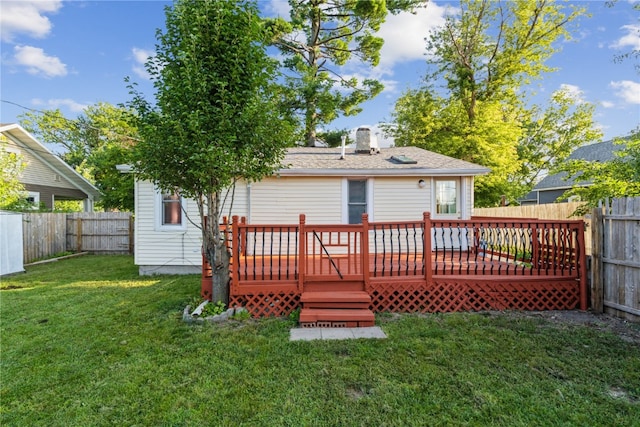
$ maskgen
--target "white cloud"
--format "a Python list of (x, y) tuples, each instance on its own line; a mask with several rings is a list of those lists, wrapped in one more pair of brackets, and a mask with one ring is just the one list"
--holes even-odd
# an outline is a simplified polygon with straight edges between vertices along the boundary
[(31, 74), (43, 76), (47, 78), (65, 76), (67, 73), (66, 64), (62, 63), (59, 58), (53, 56), (49, 56), (45, 54), (43, 49), (30, 46), (21, 46), (19, 45), (14, 47), (15, 54), (14, 58), (18, 64), (27, 68), (27, 72)]
[(566, 93), (568, 95), (575, 101), (578, 103), (584, 103), (584, 91), (575, 85), (567, 84), (561, 84), (559, 90)]
[(75, 113), (79, 113), (85, 110), (89, 105), (80, 103), (68, 98), (60, 99), (50, 99), (45, 101), (39, 98), (31, 99), (31, 104), (38, 106), (45, 106), (49, 109), (56, 109), (62, 107), (64, 107)]
[(631, 48), (631, 50), (640, 50), (640, 24), (631, 24), (622, 26), (621, 29), (627, 33), (614, 42), (610, 47), (617, 49)]
[(153, 51), (133, 47), (132, 50), (134, 64), (132, 68), (133, 72), (140, 77), (149, 80), (151, 77), (147, 71), (144, 66), (148, 59), (156, 53)]
[(609, 101), (601, 101), (600, 104), (603, 108), (612, 108), (616, 105), (613, 102)]
[(442, 26), (445, 22), (445, 16), (448, 7), (441, 7), (431, 1), (427, 7), (418, 9), (415, 14), (404, 12), (394, 15), (389, 15), (377, 35), (384, 39), (384, 44), (382, 48), (380, 65), (385, 68), (392, 68), (396, 63), (422, 59), (426, 59), (426, 43), (425, 39), (433, 29)]
[(291, 7), (287, 0), (269, 0), (265, 5), (265, 11), (268, 16), (275, 16), (284, 18), (288, 19), (290, 15)]
[(43, 1), (39, 0), (5, 1), (0, 1), (0, 36), (3, 42), (12, 42), (15, 36), (23, 34), (36, 38), (42, 38), (48, 35), (52, 28), (52, 24), (45, 14), (57, 12), (62, 6), (62, 0), (50, 1)]
[(635, 104), (640, 104), (640, 83), (628, 80), (621, 81), (613, 81), (608, 85), (616, 91), (616, 95), (621, 98), (628, 103)]

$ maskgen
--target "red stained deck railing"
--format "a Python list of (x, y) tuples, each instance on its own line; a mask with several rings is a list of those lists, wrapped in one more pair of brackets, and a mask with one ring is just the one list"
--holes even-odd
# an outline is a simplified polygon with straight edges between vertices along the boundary
[[(298, 307), (300, 295), (306, 288), (331, 285), (330, 290), (345, 289), (360, 286), (372, 295), (374, 309), (378, 311), (440, 311), (514, 308), (534, 309), (587, 308), (586, 271), (583, 222), (506, 218), (473, 218), (469, 220), (431, 219), (429, 213), (425, 213), (421, 221), (369, 222), (366, 213), (359, 225), (309, 225), (302, 214), (298, 224), (251, 225), (233, 218), (230, 245), (232, 256), (230, 293), (233, 303), (252, 305), (256, 315), (282, 315)], [(454, 298), (458, 292), (467, 296)], [(511, 297), (524, 301), (510, 302)]]

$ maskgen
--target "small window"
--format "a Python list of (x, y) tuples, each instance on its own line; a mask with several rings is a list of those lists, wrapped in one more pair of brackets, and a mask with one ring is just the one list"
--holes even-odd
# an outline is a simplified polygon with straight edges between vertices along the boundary
[(457, 199), (457, 191), (458, 193), (457, 185), (458, 181), (453, 179), (449, 180), (436, 180), (435, 184), (436, 214), (455, 214), (458, 212)]
[(367, 212), (367, 180), (348, 180), (348, 216), (349, 224), (358, 224), (362, 223), (362, 214)]
[(176, 192), (162, 192), (162, 215), (161, 226), (182, 226), (182, 203), (180, 195)]

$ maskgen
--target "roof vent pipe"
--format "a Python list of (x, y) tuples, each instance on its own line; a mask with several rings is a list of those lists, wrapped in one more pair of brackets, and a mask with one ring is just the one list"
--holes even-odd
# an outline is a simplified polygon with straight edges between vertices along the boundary
[(343, 160), (345, 159), (346, 139), (346, 135), (342, 135), (341, 138), (341, 154), (340, 159)]

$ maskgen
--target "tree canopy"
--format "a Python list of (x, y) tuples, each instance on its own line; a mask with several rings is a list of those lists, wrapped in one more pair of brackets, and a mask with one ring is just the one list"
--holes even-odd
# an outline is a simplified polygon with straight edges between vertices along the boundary
[(340, 114), (355, 115), (361, 111), (360, 104), (378, 95), (383, 89), (383, 84), (374, 79), (344, 75), (340, 68), (350, 61), (358, 61), (364, 65), (377, 66), (380, 59), (380, 50), (384, 41), (375, 35), (388, 14), (411, 9), (421, 4), (426, 4), (426, 0), (314, 0), (304, 1), (290, 0), (291, 11), (289, 21), (279, 18), (266, 21), (274, 44), (279, 48), (284, 58), (283, 63), (288, 72), (285, 78), (289, 105), (303, 117), (304, 139), (308, 145), (313, 146), (316, 140), (316, 130), (318, 126), (330, 123)]
[[(521, 165), (529, 142), (533, 137), (538, 113), (526, 108), (527, 85), (544, 73), (553, 70), (545, 63), (557, 49), (557, 40), (570, 37), (566, 26), (584, 13), (583, 9), (541, 0), (519, 0), (508, 2), (460, 0), (458, 13), (447, 17), (444, 25), (432, 33), (427, 42), (430, 71), (422, 88), (406, 91), (398, 100), (393, 115), (395, 124), (387, 128), (396, 139), (396, 145), (414, 145), (486, 166), (493, 170), (489, 175), (477, 178), (475, 193), (477, 206), (495, 206), (504, 195), (513, 200), (525, 190), (523, 186), (514, 184), (513, 179), (535, 170), (531, 166), (525, 171)], [(561, 114), (569, 114), (569, 110), (563, 110)], [(577, 132), (572, 142), (579, 137)]]
[(266, 54), (265, 33), (255, 3), (250, 1), (215, 1), (181, 0), (166, 8), (166, 32), (157, 32), (156, 54), (145, 64), (155, 86), (155, 103), (151, 104), (132, 86), (133, 98), (129, 105), (137, 112), (136, 122), (142, 139), (137, 145), (135, 169), (141, 178), (153, 181), (159, 189), (178, 192), (198, 202), (204, 252), (213, 269), (213, 300), (228, 302), (228, 253), (219, 227), (223, 202), (222, 194), (238, 180), (254, 181), (272, 173), (278, 167), (286, 148), (293, 141), (293, 128), (283, 115), (278, 90), (272, 90), (277, 64)]
[(63, 148), (60, 157), (81, 174), (90, 180), (101, 191), (101, 199), (97, 204), (106, 210), (115, 209), (129, 211), (134, 210), (133, 179), (132, 175), (123, 175), (116, 169), (116, 165), (131, 163), (132, 150), (137, 138), (137, 130), (128, 120), (130, 114), (123, 108), (106, 103), (99, 103), (88, 107), (74, 120), (67, 119), (58, 109), (40, 112), (29, 112), (20, 116), (20, 124), (44, 143)]

